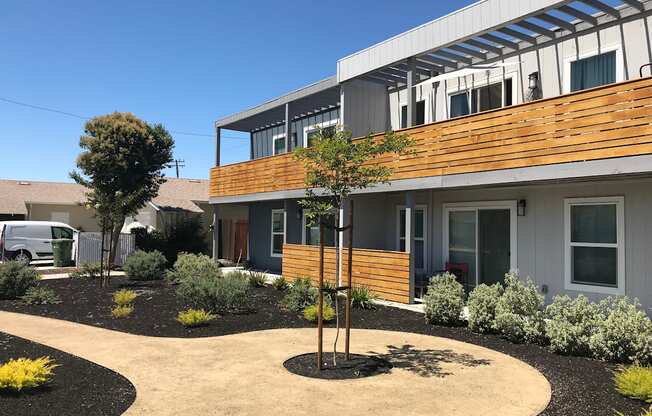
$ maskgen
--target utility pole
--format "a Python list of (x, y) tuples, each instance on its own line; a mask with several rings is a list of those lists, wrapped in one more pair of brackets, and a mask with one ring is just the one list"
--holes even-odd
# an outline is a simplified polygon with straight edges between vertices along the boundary
[(172, 164), (168, 165), (168, 167), (173, 167), (173, 165), (176, 169), (176, 178), (178, 178), (180, 177), (180, 173), (179, 168), (181, 167), (185, 167), (185, 161), (183, 160), (175, 159)]

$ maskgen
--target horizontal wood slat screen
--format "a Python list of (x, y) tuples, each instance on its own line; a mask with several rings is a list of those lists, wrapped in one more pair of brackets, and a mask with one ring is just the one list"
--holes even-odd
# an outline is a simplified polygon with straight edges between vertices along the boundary
[[(648, 154), (652, 154), (652, 77), (595, 88), (580, 92), (402, 130), (414, 138), (415, 145), (411, 154), (402, 157), (390, 156), (373, 160), (393, 168), (392, 180), (476, 172)], [(240, 195), (264, 192), (300, 189), (304, 187), (305, 170), (289, 153), (213, 168), (211, 172), (210, 195), (215, 197)]]
[[(354, 286), (366, 286), (382, 299), (405, 303), (409, 303), (409, 254), (401, 252), (373, 250), (353, 248), (353, 269), (352, 278)], [(318, 282), (319, 276), (319, 246), (284, 244), (283, 249), (282, 273), (285, 278), (292, 280), (301, 277), (310, 277), (313, 281)], [(333, 283), (335, 282), (336, 259), (335, 247), (326, 247), (324, 257), (324, 273), (325, 279)], [(348, 249), (344, 249), (343, 274), (345, 280), (348, 272)]]

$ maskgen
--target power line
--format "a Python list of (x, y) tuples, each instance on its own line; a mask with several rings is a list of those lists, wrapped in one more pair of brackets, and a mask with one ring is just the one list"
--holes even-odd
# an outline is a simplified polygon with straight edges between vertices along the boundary
[[(68, 116), (84, 120), (90, 120), (92, 117), (83, 116), (78, 114), (33, 104), (18, 101), (6, 98), (0, 97), (0, 101), (37, 110), (49, 112)], [(169, 130), (170, 133), (181, 135), (203, 137), (208, 137), (212, 138), (216, 136), (211, 134), (190, 132), (173, 130)], [(228, 136), (224, 136), (220, 136), (228, 139), (244, 139), (248, 140), (248, 137)]]

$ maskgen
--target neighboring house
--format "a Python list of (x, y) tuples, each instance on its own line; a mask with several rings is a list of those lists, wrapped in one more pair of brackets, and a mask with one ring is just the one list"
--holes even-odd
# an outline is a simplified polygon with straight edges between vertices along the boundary
[[(99, 225), (93, 210), (84, 207), (86, 188), (77, 184), (70, 183), (14, 180), (0, 180), (0, 220), (34, 220), (62, 222), (82, 231), (100, 231)], [(158, 196), (139, 211), (138, 215), (125, 221), (124, 232), (137, 225), (160, 230), (164, 230), (176, 221), (180, 216), (200, 215), (207, 235), (212, 221), (208, 199), (208, 180), (167, 178), (166, 182), (161, 185)]]
[[(297, 201), (304, 195), (304, 170), (289, 153), (294, 147), (308, 145), (315, 127), (346, 126), (355, 136), (400, 129), (417, 140), (414, 154), (382, 161), (395, 170), (390, 183), (354, 194), (354, 283), (367, 285), (386, 299), (412, 303), (425, 278), (452, 265), (461, 270), (467, 290), (481, 283), (501, 282), (506, 271), (517, 268), (522, 276), (531, 276), (548, 301), (557, 293), (586, 294), (593, 299), (609, 295), (637, 296), (647, 308), (652, 307), (652, 82), (648, 63), (652, 62), (652, 1), (622, 1), (484, 0), (338, 60), (336, 76), (217, 121), (216, 167), (211, 170), (210, 202), (218, 219), (229, 209), (247, 210), (249, 221), (249, 260), (256, 267), (294, 276), (316, 276), (318, 229), (308, 227)], [(251, 160), (220, 167), (220, 136), (223, 129), (251, 132)], [(328, 270), (336, 266), (333, 249), (326, 250)]]

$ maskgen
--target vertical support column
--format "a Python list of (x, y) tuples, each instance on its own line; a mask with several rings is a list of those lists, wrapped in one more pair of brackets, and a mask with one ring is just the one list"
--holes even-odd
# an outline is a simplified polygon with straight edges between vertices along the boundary
[(252, 132), (250, 132), (250, 160), (253, 160), (254, 158), (254, 133)]
[(341, 83), (343, 84), (340, 84), (339, 117), (339, 123), (343, 128), (345, 125), (345, 94), (344, 90), (346, 83)]
[(220, 242), (219, 211), (219, 204), (213, 204), (213, 243), (212, 258), (216, 263), (219, 259), (219, 249)]
[(287, 233), (288, 223), (288, 218), (289, 204), (289, 200), (285, 199), (284, 202), (283, 222), (285, 223), (283, 225), (284, 229), (283, 240), (284, 244), (287, 244), (287, 239), (288, 231)]
[(407, 90), (406, 88), (407, 96), (407, 127), (412, 127), (415, 125), (416, 115), (416, 96), (414, 86), (416, 82), (416, 62), (414, 58), (408, 58), (407, 63), (408, 68), (407, 75)]
[(290, 104), (289, 102), (285, 104), (285, 153), (289, 152), (290, 148), (290, 141), (292, 137), (291, 127)]
[(216, 131), (215, 152), (215, 166), (220, 166), (221, 154), (221, 129), (220, 127), (216, 127)]
[(405, 250), (409, 255), (409, 303), (413, 303), (414, 301), (415, 276), (414, 257), (414, 234), (415, 230), (414, 215), (416, 205), (415, 200), (415, 193), (412, 191), (407, 191), (405, 198)]

